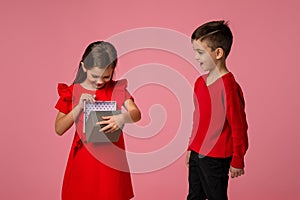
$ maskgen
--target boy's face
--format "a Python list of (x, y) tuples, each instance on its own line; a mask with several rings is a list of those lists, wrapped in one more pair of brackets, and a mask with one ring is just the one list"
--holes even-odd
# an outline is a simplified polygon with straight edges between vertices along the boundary
[(209, 48), (206, 41), (195, 40), (194, 39), (192, 43), (193, 45), (193, 49), (195, 52), (195, 59), (200, 63), (200, 67), (205, 71), (211, 71), (215, 69), (216, 67), (216, 63), (215, 52), (211, 50), (210, 46)]

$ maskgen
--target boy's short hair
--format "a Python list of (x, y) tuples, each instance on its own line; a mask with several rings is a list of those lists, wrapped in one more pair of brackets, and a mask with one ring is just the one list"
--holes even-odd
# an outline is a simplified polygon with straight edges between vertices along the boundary
[(223, 20), (220, 21), (214, 21), (208, 22), (198, 27), (193, 33), (191, 37), (191, 41), (200, 39), (200, 41), (206, 40), (207, 42), (208, 47), (210, 47), (213, 51), (217, 48), (221, 48), (224, 50), (226, 59), (231, 49), (232, 44), (233, 40), (233, 36), (231, 31), (228, 25), (228, 23)]

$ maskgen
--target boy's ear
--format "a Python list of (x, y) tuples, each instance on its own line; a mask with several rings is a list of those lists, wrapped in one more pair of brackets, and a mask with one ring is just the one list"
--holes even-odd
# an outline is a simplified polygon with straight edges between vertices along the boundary
[(225, 54), (224, 55), (224, 50), (223, 49), (219, 47), (219, 49), (218, 47), (215, 51), (216, 57), (216, 59), (221, 59)]

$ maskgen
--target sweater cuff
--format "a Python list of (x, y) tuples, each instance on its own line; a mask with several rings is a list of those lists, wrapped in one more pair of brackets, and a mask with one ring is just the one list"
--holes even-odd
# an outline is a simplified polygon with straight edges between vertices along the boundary
[(233, 156), (232, 159), (231, 164), (230, 165), (235, 168), (242, 169), (243, 169), (245, 165), (244, 164), (244, 158), (237, 157)]

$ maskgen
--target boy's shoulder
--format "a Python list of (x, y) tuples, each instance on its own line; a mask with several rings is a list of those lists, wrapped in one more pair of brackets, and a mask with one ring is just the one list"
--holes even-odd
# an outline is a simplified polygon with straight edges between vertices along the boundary
[(194, 83), (194, 92), (198, 93), (196, 92), (200, 89), (198, 88), (202, 88), (206, 86), (206, 82), (205, 84), (206, 80), (205, 82), (207, 76), (209, 75), (206, 74), (199, 76)]
[(195, 84), (196, 85), (201, 84), (205, 84), (205, 80), (207, 79), (208, 74), (205, 74), (201, 75), (196, 79)]
[(228, 75), (227, 79), (225, 79), (226, 83), (230, 84), (239, 85), (239, 83), (237, 82), (235, 77), (233, 73), (231, 72), (229, 72)]
[(236, 83), (237, 83), (234, 76), (232, 72), (228, 72), (228, 73), (222, 76), (222, 77), (224, 84), (233, 85)]
[(238, 95), (243, 96), (243, 93), (241, 87), (237, 81), (236, 80), (234, 76), (230, 71), (227, 75), (223, 77), (223, 81), (225, 90), (227, 94), (227, 95), (236, 94), (240, 94)]

